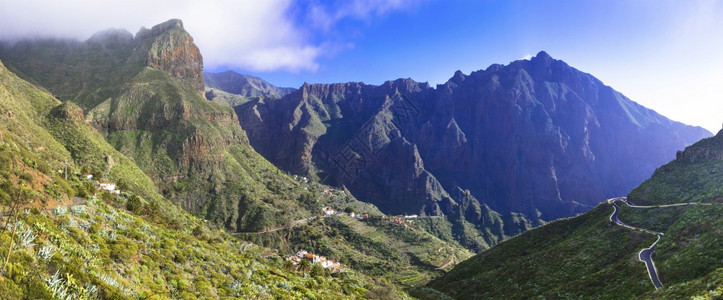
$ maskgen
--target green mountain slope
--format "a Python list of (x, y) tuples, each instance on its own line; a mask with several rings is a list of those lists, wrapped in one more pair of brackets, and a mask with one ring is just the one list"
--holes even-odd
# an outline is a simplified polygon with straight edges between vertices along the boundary
[[(369, 204), (356, 201), (338, 201), (350, 197), (346, 195), (329, 201), (319, 198), (319, 202), (339, 210), (352, 210), (359, 214), (367, 213), (370, 217), (363, 221), (344, 213), (316, 218), (300, 226), (262, 234), (241, 234), (241, 238), (288, 253), (294, 253), (298, 250), (305, 250), (341, 261), (345, 265), (375, 278), (383, 278), (406, 287), (425, 284), (433, 278), (438, 276), (458, 263), (473, 255), (459, 244), (446, 242), (425, 231), (423, 217), (413, 218), (386, 216)], [(318, 184), (308, 184), (309, 191), (316, 193), (329, 188)]]
[[(0, 63), (0, 206), (1, 210), (0, 249), (3, 258), (0, 276), (0, 293), (3, 299), (128, 299), (255, 298), (324, 298), (361, 297), (370, 290), (378, 289), (379, 285), (352, 270), (340, 275), (317, 273), (313, 276), (286, 269), (279, 258), (262, 258), (267, 250), (206, 227), (205, 222), (190, 215), (164, 199), (147, 176), (129, 159), (109, 145), (98, 132), (84, 121), (82, 111), (72, 103), (63, 103), (15, 76)], [(99, 198), (94, 197), (95, 187), (90, 181), (80, 176), (80, 171), (91, 171), (97, 178), (117, 182), (123, 188), (119, 196), (98, 192)]]
[[(604, 298), (683, 298), (697, 296), (716, 298), (723, 294), (723, 212), (723, 130), (715, 136), (701, 141), (678, 153), (677, 159), (659, 168), (652, 177), (630, 193), (629, 200), (636, 205), (650, 205), (650, 208), (633, 208), (621, 204), (619, 215), (620, 221), (632, 226), (665, 233), (654, 250), (653, 259), (664, 287), (656, 291), (649, 278), (644, 264), (637, 259), (639, 251), (649, 247), (657, 238), (653, 235), (615, 225), (609, 220), (614, 208), (608, 203), (598, 205), (594, 210), (578, 217), (553, 222), (509, 240), (460, 264), (447, 274), (431, 283), (431, 287), (457, 299), (514, 298), (527, 298), (540, 295), (553, 298), (599, 297)], [(710, 203), (710, 205), (688, 205), (665, 207), (659, 205), (688, 202)]]
[[(234, 94), (222, 102), (219, 96), (212, 101), (206, 100), (197, 85), (201, 58), (179, 21), (172, 20), (148, 30), (142, 30), (135, 37), (124, 31), (112, 30), (97, 34), (83, 43), (61, 42), (27, 42), (0, 49), (0, 56), (8, 58), (17, 72), (66, 100), (61, 106), (46, 109), (51, 117), (44, 123), (71, 152), (71, 158), (80, 163), (79, 170), (116, 176), (120, 160), (134, 166), (133, 174), (142, 181), (133, 181), (122, 173), (111, 179), (133, 187), (144, 199), (168, 199), (198, 216), (203, 217), (231, 232), (261, 232), (294, 224), (296, 220), (321, 216), (321, 205), (336, 205), (340, 210), (348, 207), (382, 216), (376, 208), (349, 197), (338, 204), (322, 194), (323, 187), (310, 185), (293, 179), (273, 166), (251, 148), (235, 114), (228, 101), (236, 101)], [(363, 270), (363, 264), (351, 263), (357, 261), (395, 263), (396, 270), (405, 269), (405, 278), (387, 272), (384, 277), (393, 283), (422, 284), (440, 273), (437, 267), (449, 268), (470, 255), (461, 245), (437, 240), (425, 247), (395, 247), (434, 238), (418, 229), (410, 238), (385, 230), (389, 223), (370, 223), (364, 227), (378, 230), (376, 245), (394, 253), (393, 258), (387, 257), (388, 252), (359, 252), (357, 241), (324, 239), (309, 246), (312, 234), (305, 234), (306, 230), (328, 233), (328, 222), (316, 222), (304, 227), (281, 231), (241, 237), (278, 249), (281, 257), (291, 255), (301, 247), (318, 254), (340, 258), (355, 255), (346, 266), (353, 270), (362, 270), (367, 274), (380, 275), (376, 270)], [(458, 258), (449, 264), (428, 249), (443, 249)], [(108, 165), (108, 160), (116, 164), (112, 169)], [(39, 139), (37, 143), (42, 146), (45, 139)], [(345, 225), (329, 221), (337, 227)], [(156, 207), (169, 207), (168, 203)], [(383, 289), (386, 284), (376, 284)]]
[(301, 194), (298, 184), (273, 166), (251, 148), (232, 108), (206, 100), (203, 96), (202, 58), (190, 35), (184, 30), (180, 20), (171, 20), (150, 29), (142, 29), (135, 37), (124, 30), (109, 30), (96, 34), (85, 42), (55, 41), (30, 41), (0, 48), (0, 57), (23, 77), (47, 89), (60, 99), (71, 101), (79, 105), (86, 114), (86, 120), (100, 131), (113, 147), (134, 160), (159, 188), (163, 194), (186, 209), (233, 231), (254, 231), (309, 216), (310, 212), (300, 207), (294, 194)]

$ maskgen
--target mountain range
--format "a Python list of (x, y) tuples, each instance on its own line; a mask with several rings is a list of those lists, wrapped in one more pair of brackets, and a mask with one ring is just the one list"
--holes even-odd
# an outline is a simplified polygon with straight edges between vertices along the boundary
[[(231, 101), (254, 149), (281, 169), (294, 173), (307, 175), (329, 184), (347, 187), (358, 199), (375, 204), (385, 213), (398, 214), (451, 215), (482, 228), (487, 210), (503, 216), (515, 214), (533, 224), (587, 212), (603, 199), (626, 194), (652, 174), (656, 167), (675, 157), (677, 151), (711, 134), (704, 129), (672, 121), (634, 102), (591, 76), (541, 52), (529, 60), (519, 60), (506, 65), (494, 65), (468, 75), (458, 72), (447, 82), (434, 88), (410, 79), (400, 79), (377, 86), (360, 83), (307, 84), (281, 98), (244, 96)], [(515, 235), (520, 229), (512, 229), (495, 235)], [(509, 226), (524, 230), (525, 225)], [(215, 75), (231, 76), (232, 72)], [(226, 86), (226, 93), (235, 90)]]
[[(404, 230), (372, 205), (357, 201), (349, 192), (295, 179), (274, 167), (250, 147), (232, 107), (204, 99), (201, 55), (179, 20), (171, 20), (132, 35), (124, 30), (105, 30), (82, 42), (67, 40), (30, 40), (0, 46), (0, 57), (13, 71), (3, 69), (2, 117), (9, 120), (0, 130), (1, 150), (6, 151), (0, 197), (4, 208), (36, 208), (32, 216), (19, 214), (16, 220), (32, 225), (43, 222), (40, 239), (33, 236), (37, 229), (22, 232), (31, 245), (9, 256), (16, 271), (33, 277), (15, 276), (1, 294), (13, 298), (47, 298), (60, 295), (82, 296), (90, 288), (101, 298), (149, 297), (155, 295), (174, 298), (213, 297), (260, 297), (273, 294), (291, 297), (406, 297), (401, 286), (424, 283), (472, 255), (458, 244), (448, 244), (420, 228)], [(285, 266), (284, 260), (301, 248), (341, 262), (347, 269), (342, 280), (323, 270), (310, 273), (309, 269)], [(95, 245), (104, 249), (86, 268), (70, 270), (79, 258), (70, 252)], [(370, 215), (368, 222), (341, 215), (321, 219), (323, 206)], [(44, 249), (61, 249), (66, 256), (50, 265), (34, 256)], [(16, 191), (29, 184), (36, 200), (24, 202), (12, 200)], [(101, 191), (93, 180), (109, 181), (120, 189), (117, 196)], [(8, 249), (15, 233), (3, 226), (0, 251)], [(140, 277), (129, 274), (105, 277), (125, 269), (138, 269), (145, 268)], [(318, 280), (326, 283), (312, 284), (319, 291), (309, 291), (304, 282)], [(101, 231), (84, 227), (75, 232), (79, 223), (100, 226)], [(164, 236), (162, 245), (145, 238)], [(223, 269), (238, 272), (222, 276), (217, 274)], [(29, 152), (50, 153), (51, 157), (33, 155)], [(71, 174), (65, 180), (55, 170)], [(79, 216), (65, 214), (68, 210), (79, 211)], [(204, 266), (199, 260), (214, 263), (213, 267)], [(55, 285), (49, 286), (41, 282), (52, 279)], [(67, 284), (74, 281), (86, 290)], [(116, 254), (123, 247), (133, 251)], [(82, 251), (84, 260), (92, 254)], [(188, 263), (185, 273), (178, 270)], [(261, 277), (269, 280), (260, 286)], [(216, 276), (212, 281), (199, 279)], [(182, 212), (178, 206), (196, 215)], [(122, 243), (115, 241), (122, 234)]]
[[(466, 74), (457, 71), (448, 82), (435, 87), (404, 78), (373, 86), (364, 83), (304, 84), (299, 89), (279, 88), (259, 78), (234, 72), (204, 73), (202, 55), (180, 20), (173, 19), (134, 34), (120, 29), (103, 30), (86, 40), (34, 39), (0, 44), (0, 205), (4, 224), (0, 230), (0, 254), (6, 255), (0, 278), (0, 294), (7, 298), (312, 298), (501, 298), (605, 296), (610, 297), (679, 297), (720, 293), (720, 269), (721, 134), (684, 147), (712, 134), (703, 129), (675, 122), (641, 106), (594, 78), (542, 52), (531, 58)], [(614, 206), (615, 213), (632, 226), (664, 233), (654, 255), (666, 288), (653, 294), (644, 266), (632, 256), (655, 241), (655, 236), (611, 223), (613, 204), (603, 199), (629, 194), (629, 202), (646, 207)], [(342, 273), (294, 262), (291, 257), (301, 249), (339, 262), (347, 269)], [(681, 201), (705, 203), (699, 206), (663, 206)]]
[[(3, 258), (0, 280), (0, 299), (144, 299), (255, 298), (275, 296), (320, 298), (362, 297), (381, 288), (389, 289), (394, 294), (404, 294), (392, 285), (378, 282), (351, 269), (346, 271), (344, 279), (334, 278), (318, 269), (309, 277), (309, 270), (298, 270), (283, 265), (283, 260), (268, 249), (239, 239), (219, 230), (168, 201), (132, 159), (119, 152), (86, 120), (82, 109), (72, 102), (62, 102), (12, 73), (0, 61), (0, 201), (2, 224), (0, 231), (0, 248)], [(93, 180), (105, 180), (117, 184), (118, 196), (98, 188)]]

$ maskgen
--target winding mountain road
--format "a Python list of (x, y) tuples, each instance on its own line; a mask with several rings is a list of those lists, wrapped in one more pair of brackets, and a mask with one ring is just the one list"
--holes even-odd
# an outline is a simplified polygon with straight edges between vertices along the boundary
[(635, 208), (657, 208), (672, 207), (692, 205), (713, 205), (710, 203), (695, 203), (697, 202), (672, 204), (649, 206), (642, 206), (631, 204), (626, 197), (619, 197), (615, 198), (611, 198), (606, 201), (614, 206), (614, 210), (609, 219), (616, 224), (632, 230), (637, 230), (652, 234), (658, 237), (654, 243), (649, 247), (641, 250), (638, 255), (639, 260), (646, 264), (647, 271), (652, 282), (656, 289), (656, 290), (664, 286), (663, 285), (659, 278), (658, 273), (652, 258), (653, 251), (656, 245), (664, 235), (664, 233), (652, 231), (647, 229), (630, 226), (624, 223), (618, 219), (618, 213), (619, 207), (616, 202), (624, 202), (628, 207)]

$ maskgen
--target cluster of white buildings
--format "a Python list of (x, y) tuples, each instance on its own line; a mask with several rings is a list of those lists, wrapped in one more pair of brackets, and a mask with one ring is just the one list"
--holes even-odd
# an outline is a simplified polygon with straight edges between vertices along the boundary
[(369, 215), (367, 214), (357, 214), (353, 212), (350, 212), (349, 215), (350, 217), (355, 218), (359, 220), (365, 220), (369, 218)]
[(306, 183), (310, 182), (308, 178), (303, 176), (293, 175), (293, 178), (298, 181)]
[(314, 264), (319, 264), (324, 268), (329, 270), (333, 272), (343, 272), (344, 270), (340, 263), (333, 260), (328, 259), (324, 256), (318, 256), (308, 252), (304, 250), (299, 250), (291, 259), (294, 264), (298, 264), (302, 260), (307, 260)]

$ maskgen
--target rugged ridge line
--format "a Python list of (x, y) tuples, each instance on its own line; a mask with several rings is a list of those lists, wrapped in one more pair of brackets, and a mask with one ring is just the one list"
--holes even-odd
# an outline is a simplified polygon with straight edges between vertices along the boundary
[[(263, 155), (282, 169), (296, 173), (304, 173), (347, 187), (360, 199), (374, 203), (387, 213), (449, 214), (459, 200), (448, 196), (455, 189), (469, 190), (478, 201), (503, 214), (518, 212), (531, 219), (551, 220), (587, 211), (602, 199), (626, 193), (650, 175), (655, 168), (673, 157), (676, 151), (710, 133), (699, 127), (695, 128), (670, 120), (632, 101), (588, 74), (579, 71), (541, 51), (530, 60), (515, 61), (506, 66), (496, 64), (468, 75), (458, 71), (448, 82), (435, 88), (407, 79), (386, 82), (379, 87), (360, 83), (304, 84), (299, 90), (281, 98), (249, 101), (237, 106), (236, 111), (252, 145)], [(340, 156), (353, 172), (339, 166)], [(282, 145), (272, 142), (280, 139), (290, 142)]]

